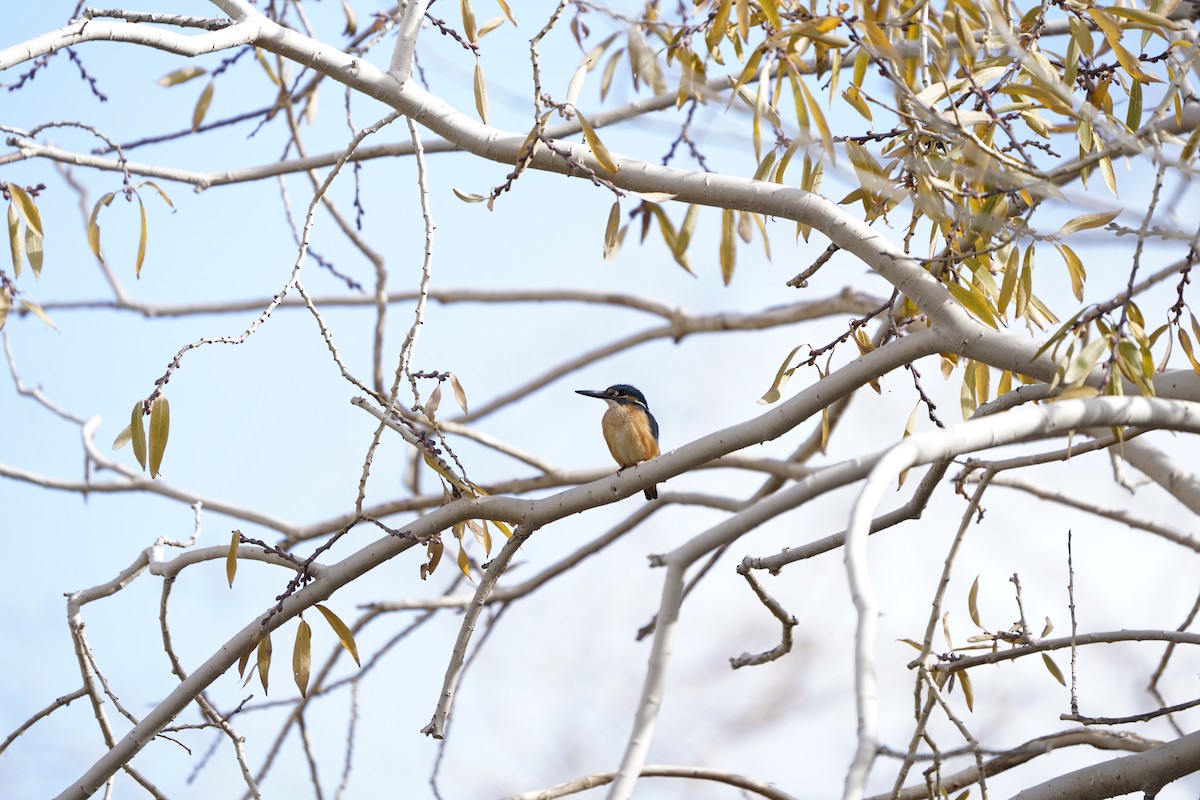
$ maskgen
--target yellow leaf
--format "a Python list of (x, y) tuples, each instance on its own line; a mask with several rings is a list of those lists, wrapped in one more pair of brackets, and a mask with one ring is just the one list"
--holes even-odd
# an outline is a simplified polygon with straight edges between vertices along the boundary
[(474, 43), (478, 41), (478, 34), (474, 12), (469, 0), (460, 0), (460, 8), (463, 22), (464, 32), (469, 42)]
[(199, 129), (206, 115), (211, 103), (214, 91), (215, 81), (210, 81), (209, 83), (201, 93), (194, 108), (192, 118), (192, 130), (195, 131)]
[(607, 260), (611, 258), (616, 253), (617, 247), (617, 235), (619, 230), (620, 218), (620, 208), (619, 201), (614, 201), (609, 213), (605, 231), (603, 251), (603, 258)]
[(576, 112), (587, 144), (602, 169), (612, 173), (618, 172), (619, 167), (608, 150), (601, 141), (590, 124), (582, 113)]
[(4, 286), (0, 286), (0, 329), (3, 329), (4, 324), (11, 307), (11, 296), (8, 287)]
[(361, 666), (355, 641), (352, 632), (336, 614), (321, 604), (314, 605), (322, 614), (337, 636), (341, 644), (350, 654), (357, 664)]
[(1121, 34), (1119, 26), (1113, 18), (1103, 10), (1096, 8), (1088, 8), (1087, 12), (1092, 18), (1100, 29), (1117, 59), (1128, 75), (1138, 81), (1144, 83), (1163, 82), (1159, 77), (1143, 72), (1138, 59), (1120, 44)]
[(282, 86), (280, 79), (268, 62), (262, 50), (255, 47), (255, 55), (258, 62), (266, 73), (270, 81), (277, 86)]
[(1120, 215), (1121, 209), (1109, 212), (1099, 212), (1082, 214), (1070, 220), (1059, 229), (1058, 235), (1065, 236), (1077, 231), (1102, 227)]
[(969, 711), (973, 711), (974, 697), (973, 685), (966, 670), (962, 670), (957, 673), (964, 695), (964, 700)]
[(1062, 673), (1055, 663), (1048, 654), (1044, 653), (1042, 655), (1045, 665), (1052, 675), (1061, 685), (1066, 686), (1066, 682)]
[(310, 676), (311, 654), (311, 627), (302, 617), (297, 630), (293, 653), (293, 671), (294, 679), (302, 697), (306, 696), (306, 691)]
[(734, 212), (729, 209), (722, 209), (721, 235), (719, 257), (722, 278), (725, 285), (729, 285), (734, 271), (736, 255), (736, 246), (734, 226)]
[(229, 586), (232, 587), (237, 569), (237, 558), (241, 535), (240, 530), (233, 530), (231, 537), (231, 541), (226, 560), (226, 570)]
[(115, 197), (116, 192), (108, 192), (99, 199), (93, 208), (89, 219), (87, 231), (89, 244), (93, 252), (98, 259), (101, 258), (100, 237), (100, 229), (98, 223), (98, 215), (102, 206), (109, 206)]
[(357, 31), (357, 20), (356, 13), (347, 0), (342, 0), (341, 4), (346, 21), (346, 24), (343, 31), (343, 35), (348, 36), (354, 36)]
[(135, 457), (144, 471), (146, 467), (146, 437), (143, 419), (144, 413), (144, 407), (143, 402), (139, 400), (132, 409), (130, 425), (132, 446)]
[(12, 263), (16, 277), (20, 277), (25, 259), (25, 239), (21, 232), (21, 222), (15, 201), (10, 203), (8, 211), (8, 222), (11, 256)]
[(1076, 253), (1068, 246), (1064, 244), (1054, 244), (1063, 257), (1068, 269), (1074, 295), (1078, 301), (1082, 301), (1084, 284), (1086, 280), (1086, 271), (1082, 262)]
[(183, 83), (201, 75), (206, 74), (207, 70), (197, 66), (187, 66), (168, 73), (157, 80), (158, 85), (166, 87), (174, 86)]
[(138, 201), (140, 216), (140, 230), (137, 255), (135, 267), (135, 277), (140, 279), (140, 272), (145, 258), (147, 239), (147, 229), (146, 214), (143, 202), (140, 195), (136, 195)]
[(15, 183), (9, 183), (8, 187), (10, 196), (16, 206), (17, 210), (25, 224), (36, 232), (39, 236), (43, 236), (42, 222), (37, 208), (31, 196), (21, 187)]
[(40, 274), (43, 262), (43, 237), (35, 232), (33, 228), (25, 227), (24, 246), (26, 256), (34, 274), (35, 278), (40, 278)]
[(979, 577), (977, 576), (974, 581), (969, 592), (968, 599), (968, 607), (970, 618), (977, 627), (984, 628), (980, 620), (977, 604), (979, 585)]
[(498, 4), (505, 16), (516, 28), (517, 22), (506, 0), (497, 0)]
[(732, 0), (719, 0), (716, 10), (706, 36), (706, 47), (712, 52), (718, 48), (729, 26)]
[(486, 124), (488, 120), (488, 97), (485, 78), (481, 64), (477, 61), (474, 71), (474, 94), (477, 111), (481, 120)]
[(21, 306), (28, 311), (41, 319), (43, 323), (52, 328), (58, 330), (57, 326), (45, 311), (41, 307), (38, 303), (32, 300), (21, 300)]
[(149, 470), (152, 478), (157, 477), (166, 446), (169, 434), (170, 416), (169, 403), (165, 395), (160, 395), (152, 402), (151, 409), (148, 443), (149, 459)]
[(258, 643), (256, 663), (257, 669), (264, 692), (264, 694), (268, 694), (268, 685), (269, 671), (272, 653), (272, 645), (269, 634)]

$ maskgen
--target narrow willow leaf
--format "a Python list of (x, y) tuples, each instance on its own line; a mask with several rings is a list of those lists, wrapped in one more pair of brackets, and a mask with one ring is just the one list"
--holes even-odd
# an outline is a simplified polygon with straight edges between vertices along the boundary
[(1046, 667), (1052, 675), (1061, 685), (1066, 686), (1066, 682), (1062, 673), (1055, 663), (1048, 654), (1044, 653), (1042, 655)]
[(228, 583), (231, 588), (235, 578), (237, 568), (237, 558), (241, 535), (240, 530), (233, 530), (231, 537), (231, 541), (226, 560), (226, 570)]
[(21, 307), (33, 314), (43, 321), (49, 327), (58, 330), (58, 327), (49, 316), (36, 301), (30, 300), (21, 300)]
[(478, 41), (478, 34), (475, 15), (470, 0), (460, 0), (460, 7), (463, 23), (464, 32), (469, 42), (474, 43)]
[(1015, 291), (1020, 270), (1019, 251), (1018, 246), (1013, 246), (1006, 261), (1003, 278), (997, 303), (997, 310), (1002, 317), (1006, 315), (1006, 311)]
[(173, 211), (175, 210), (174, 204), (166, 193), (158, 184), (153, 181), (145, 181), (139, 185), (142, 186), (148, 186), (154, 189)]
[(478, 61), (475, 66), (474, 75), (474, 94), (477, 111), (481, 120), (486, 124), (488, 120), (488, 97), (486, 83), (482, 66)]
[(135, 457), (142, 469), (146, 470), (146, 450), (147, 444), (143, 418), (144, 414), (144, 407), (143, 402), (139, 400), (132, 409), (130, 422), (132, 447)]
[(322, 614), (337, 636), (341, 644), (350, 654), (357, 664), (361, 665), (355, 641), (352, 632), (336, 614), (321, 604), (314, 605)]
[(797, 352), (806, 345), (801, 344), (796, 346), (790, 351), (782, 362), (769, 389), (759, 400), (759, 404), (770, 404), (778, 401), (782, 395), (780, 391), (794, 372), (794, 369), (788, 369), (788, 365)]
[(477, 203), (485, 201), (487, 199), (485, 196), (473, 193), (469, 193), (456, 188), (452, 188), (453, 193), (461, 200), (468, 203)]
[(140, 195), (136, 195), (139, 207), (140, 217), (140, 229), (137, 254), (135, 268), (135, 277), (140, 279), (140, 274), (145, 258), (147, 239), (147, 225), (145, 207)]
[(43, 261), (43, 237), (35, 232), (30, 226), (25, 228), (24, 244), (25, 254), (34, 274), (35, 278), (40, 278)]
[(449, 373), (449, 379), (455, 399), (457, 403), (464, 413), (468, 413), (468, 408), (467, 397), (459, 379), (454, 373)]
[(608, 150), (596, 134), (594, 130), (583, 114), (576, 112), (587, 144), (596, 160), (604, 170), (613, 173), (619, 172), (619, 167)]
[(736, 248), (734, 218), (734, 211), (725, 208), (722, 212), (721, 235), (719, 253), (719, 260), (723, 282), (727, 287), (730, 283), (734, 272), (736, 257)]
[(1056, 244), (1055, 246), (1063, 257), (1068, 269), (1074, 295), (1078, 301), (1082, 301), (1084, 284), (1086, 280), (1086, 271), (1082, 262), (1076, 253), (1068, 245)]
[(11, 295), (8, 287), (0, 286), (0, 330), (2, 330), (11, 306)]
[(169, 434), (170, 417), (169, 404), (166, 395), (160, 395), (153, 402), (151, 408), (148, 443), (149, 459), (149, 469), (152, 479), (157, 476), (166, 447)]
[(268, 687), (269, 672), (272, 653), (272, 644), (268, 633), (259, 643), (257, 650), (256, 664), (259, 677), (265, 694), (269, 694)]
[(821, 441), (820, 445), (822, 454), (826, 452), (828, 444), (831, 424), (829, 410), (828, 406), (822, 407), (821, 432)]
[(469, 560), (465, 551), (465, 549), (460, 540), (456, 562), (459, 568), (470, 581), (475, 582), (470, 572)]
[(160, 78), (156, 81), (158, 85), (166, 87), (174, 86), (180, 84), (207, 73), (206, 69), (196, 66), (187, 66), (168, 73)]
[(973, 711), (974, 701), (974, 694), (973, 685), (969, 677), (967, 670), (962, 670), (957, 673), (963, 692), (965, 702), (969, 711)]
[(14, 183), (9, 183), (9, 194), (25, 224), (36, 232), (40, 236), (44, 235), (40, 214), (31, 196), (21, 187)]
[(498, 4), (505, 16), (514, 27), (519, 26), (506, 0), (497, 0)]
[(311, 626), (301, 617), (298, 627), (294, 644), (292, 665), (294, 679), (302, 697), (305, 697), (310, 676), (311, 658)]
[(1121, 209), (1109, 212), (1086, 213), (1073, 218), (1063, 225), (1058, 231), (1058, 235), (1065, 236), (1080, 230), (1092, 229), (1104, 226), (1120, 215)]
[(98, 215), (102, 206), (109, 206), (115, 197), (116, 192), (108, 192), (100, 198), (94, 206), (89, 219), (87, 231), (89, 244), (93, 252), (98, 259), (102, 258), (101, 254), (100, 239), (100, 229), (98, 223)]
[(616, 254), (617, 248), (617, 235), (619, 230), (620, 220), (620, 206), (619, 201), (614, 201), (609, 213), (604, 237), (603, 256), (604, 260), (609, 260)]
[(16, 277), (20, 277), (25, 260), (25, 238), (21, 232), (21, 220), (14, 201), (9, 205), (8, 214), (8, 223), (11, 257), (13, 267)]
[(968, 607), (970, 618), (975, 625), (980, 628), (984, 628), (980, 620), (977, 604), (979, 585), (979, 577), (977, 576), (974, 581), (969, 592), (968, 599)]
[(1142, 86), (1141, 82), (1135, 81), (1130, 88), (1129, 97), (1129, 103), (1127, 109), (1126, 126), (1133, 132), (1137, 132), (1141, 125), (1143, 107)]
[(610, 57), (604, 68), (601, 79), (600, 92), (600, 98), (602, 102), (605, 99), (610, 88), (612, 80), (621, 57), (625, 52), (625, 48), (618, 48)]
[(488, 19), (483, 25), (479, 27), (478, 36), (481, 40), (486, 35), (501, 26), (505, 23), (505, 19), (503, 16), (499, 16)]
[(511, 538), (512, 534), (512, 530), (508, 524), (502, 521), (496, 520), (491, 520), (492, 524), (496, 526), (499, 531), (507, 538)]
[(1100, 29), (1121, 66), (1129, 76), (1142, 83), (1163, 82), (1159, 77), (1141, 71), (1138, 59), (1120, 43), (1121, 33), (1118, 24), (1106, 11), (1098, 8), (1090, 8), (1086, 10)]
[(356, 13), (347, 0), (342, 0), (341, 5), (346, 21), (346, 23), (343, 31), (343, 35), (352, 37), (357, 33), (357, 18)]
[[(252, 640), (251, 644), (249, 645), (239, 658), (238, 667), (238, 673), (239, 677), (245, 676), (246, 668), (251, 655), (255, 650), (257, 645), (257, 640)], [(245, 686), (249, 681), (250, 676), (246, 676), (246, 680), (243, 686)]]
[(272, 83), (277, 86), (282, 86), (281, 82), (274, 70), (267, 61), (264, 51), (259, 48), (255, 48), (255, 53), (256, 59), (265, 72)]
[(732, 0), (719, 0), (717, 7), (705, 38), (706, 47), (710, 52), (717, 50), (729, 27)]
[(210, 107), (213, 96), (215, 85), (215, 81), (210, 81), (209, 83), (201, 93), (194, 108), (192, 118), (192, 130), (195, 131), (199, 129)]

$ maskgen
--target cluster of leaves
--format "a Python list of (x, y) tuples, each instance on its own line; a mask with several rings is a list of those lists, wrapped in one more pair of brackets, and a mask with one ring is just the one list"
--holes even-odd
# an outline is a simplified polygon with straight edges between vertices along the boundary
[[(997, 652), (1001, 643), (1014, 647), (1031, 644), (1035, 641), (1029, 632), (1023, 619), (1002, 630), (991, 631), (982, 622), (978, 608), (979, 578), (976, 577), (968, 594), (968, 612), (973, 624), (982, 632), (968, 637), (966, 646), (958, 647), (954, 646), (949, 624), (949, 611), (942, 616), (942, 632), (948, 648), (947, 652), (937, 657), (944, 662), (952, 662), (961, 657), (962, 653), (984, 651)], [(950, 671), (936, 671), (933, 676), (939, 688), (952, 692), (956, 682), (961, 685), (966, 705), (972, 712), (974, 705), (974, 689), (967, 670)], [(1042, 653), (1043, 664), (1059, 684), (1066, 686), (1065, 677), (1057, 665), (1047, 653)], [(1038, 640), (1046, 638), (1055, 629), (1048, 616)], [(900, 640), (919, 651), (923, 650), (922, 645), (915, 640), (906, 638)]]
[[(7, 216), (13, 278), (19, 278), (27, 263), (36, 279), (40, 277), (44, 259), (44, 234), (42, 220), (34, 198), (36, 192), (44, 187), (26, 189), (14, 183), (0, 183), (0, 188), (9, 201)], [(14, 297), (19, 293), (13, 280), (0, 271), (0, 329), (2, 329), (13, 304)], [(21, 307), (37, 316), (48, 326), (55, 327), (53, 322), (36, 301), (27, 296), (18, 301)]]
[[(168, 440), (170, 428), (170, 411), (168, 399), (164, 394), (159, 394), (150, 402), (139, 400), (132, 409), (130, 424), (119, 433), (112, 445), (113, 450), (118, 450), (131, 442), (134, 455), (144, 472), (148, 466), (152, 479), (158, 476)], [(148, 413), (150, 417), (149, 436), (147, 432), (144, 418)]]

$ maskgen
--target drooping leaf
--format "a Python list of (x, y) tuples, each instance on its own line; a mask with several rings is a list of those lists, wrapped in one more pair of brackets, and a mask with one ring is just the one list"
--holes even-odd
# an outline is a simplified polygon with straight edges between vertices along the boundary
[(20, 216), (16, 208), (16, 203), (12, 202), (9, 206), (7, 216), (12, 265), (16, 277), (20, 277), (25, 259), (25, 239), (21, 232), (21, 225)]
[(311, 626), (301, 617), (299, 623), (294, 644), (292, 665), (294, 679), (302, 697), (305, 697), (310, 676), (311, 658)]
[(617, 242), (620, 223), (620, 205), (619, 200), (614, 202), (610, 209), (605, 231), (603, 249), (603, 258), (608, 261), (614, 256), (617, 250)]
[(142, 469), (146, 470), (146, 437), (144, 423), (144, 407), (143, 402), (139, 400), (132, 409), (130, 425), (132, 446), (135, 457)]
[(962, 688), (965, 702), (969, 711), (973, 711), (974, 701), (974, 692), (972, 683), (967, 670), (962, 670), (957, 673)]
[(488, 119), (488, 94), (483, 69), (481, 64), (477, 61), (474, 71), (474, 94), (477, 111), (482, 122), (487, 123)]
[(466, 192), (457, 188), (452, 188), (452, 191), (456, 197), (465, 202), (470, 203), (477, 203), (485, 201), (487, 197), (478, 194)]
[(2, 330), (11, 307), (11, 295), (7, 286), (0, 286), (0, 330)]
[(166, 447), (169, 434), (170, 418), (169, 403), (165, 395), (160, 394), (151, 404), (151, 410), (148, 441), (149, 463), (149, 469), (152, 479), (157, 476)]
[(98, 215), (102, 206), (110, 205), (117, 194), (114, 192), (108, 192), (100, 198), (94, 206), (89, 219), (87, 231), (89, 244), (93, 252), (98, 259), (101, 258), (100, 237), (100, 229), (98, 223)]
[(34, 274), (35, 278), (40, 278), (40, 275), (43, 263), (43, 236), (35, 232), (33, 228), (27, 226), (25, 229), (25, 254)]
[(140, 227), (137, 256), (135, 266), (135, 277), (140, 279), (140, 274), (145, 258), (147, 239), (147, 227), (145, 207), (140, 195), (137, 195), (140, 215)]
[(352, 632), (336, 614), (323, 605), (317, 603), (315, 606), (322, 614), (338, 638), (343, 648), (347, 650), (358, 665), (361, 665), (355, 641)]
[(457, 376), (451, 372), (449, 378), (454, 396), (457, 403), (464, 413), (468, 413), (468, 406), (466, 394)]
[(271, 662), (272, 650), (272, 645), (269, 634), (265, 634), (258, 644), (256, 662), (257, 671), (265, 694), (269, 694), (268, 688), (269, 672)]
[(719, 260), (723, 282), (728, 286), (731, 281), (734, 271), (736, 259), (736, 246), (734, 226), (734, 212), (729, 209), (723, 209), (722, 213), (720, 245), (719, 250)]
[(228, 583), (231, 588), (234, 581), (237, 569), (237, 558), (241, 535), (240, 530), (233, 530), (231, 537), (231, 541), (226, 560), (226, 570)]
[(460, 7), (463, 23), (464, 32), (469, 42), (476, 43), (478, 39), (478, 33), (474, 11), (469, 0), (460, 0)]

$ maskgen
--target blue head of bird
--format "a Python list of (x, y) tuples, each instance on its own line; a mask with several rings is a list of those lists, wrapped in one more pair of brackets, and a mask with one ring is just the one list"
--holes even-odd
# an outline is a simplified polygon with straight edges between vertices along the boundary
[[(576, 390), (579, 394), (605, 400), (608, 407), (602, 419), (602, 431), (610, 453), (622, 469), (655, 457), (659, 455), (659, 428), (657, 422), (649, 410), (645, 396), (636, 388), (627, 384), (615, 384), (602, 391), (592, 390)], [(655, 499), (657, 495), (656, 486), (651, 486), (643, 491), (647, 499)]]

